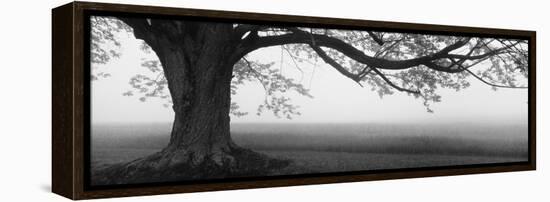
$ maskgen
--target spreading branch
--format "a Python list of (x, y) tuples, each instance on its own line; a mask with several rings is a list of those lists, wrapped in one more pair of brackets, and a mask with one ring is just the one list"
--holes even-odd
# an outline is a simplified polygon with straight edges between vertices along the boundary
[(385, 42), (379, 37), (371, 31), (367, 31), (368, 34), (378, 45), (383, 46)]
[[(526, 42), (522, 40), (494, 39), (463, 37), (419, 35), (387, 32), (369, 31), (358, 33), (353, 31), (310, 28), (267, 26), (244, 24), (225, 24), (224, 29), (212, 29), (211, 31), (221, 32), (236, 43), (226, 47), (235, 49), (227, 60), (241, 66), (233, 69), (235, 80), (239, 80), (236, 85), (251, 78), (258, 79), (266, 91), (281, 93), (289, 88), (293, 88), (302, 95), (310, 96), (305, 88), (291, 79), (284, 77), (281, 72), (271, 70), (270, 65), (247, 60), (246, 55), (255, 50), (273, 46), (282, 46), (281, 55), (286, 50), (299, 72), (303, 72), (292, 55), (305, 52), (308, 58), (318, 56), (338, 72), (361, 86), (368, 84), (381, 95), (392, 94), (394, 90), (410, 93), (419, 98), (423, 98), (426, 106), (428, 101), (438, 102), (441, 98), (433, 91), (438, 85), (458, 90), (470, 84), (463, 78), (469, 75), (489, 86), (503, 88), (528, 88), (517, 84), (511, 74), (518, 68), (524, 76), (527, 76), (527, 57)], [(181, 36), (190, 36), (203, 30), (199, 29), (196, 22), (174, 21), (162, 21), (157, 19), (116, 17), (130, 27), (135, 37), (144, 41), (158, 55), (162, 55), (163, 47), (159, 44), (174, 43), (183, 44), (190, 38)], [(294, 108), (286, 106), (288, 99), (283, 97), (274, 97), (270, 102), (279, 103), (284, 108), (278, 108), (266, 101), (265, 109), (286, 109), (290, 114)], [(474, 73), (470, 68), (486, 60), (492, 61), (492, 66), (479, 75)], [(168, 33), (160, 31), (167, 27), (175, 31)], [(97, 22), (105, 24), (103, 17)], [(292, 52), (284, 46), (292, 47)], [(186, 50), (186, 53), (198, 50)], [(164, 58), (159, 58), (161, 64)], [(158, 91), (153, 88), (153, 94)], [(494, 79), (495, 74), (498, 79)]]

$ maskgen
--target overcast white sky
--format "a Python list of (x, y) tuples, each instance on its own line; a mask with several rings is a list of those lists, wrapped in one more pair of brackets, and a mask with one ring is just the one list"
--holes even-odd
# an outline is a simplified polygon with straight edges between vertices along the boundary
[[(383, 123), (454, 122), (520, 122), (527, 123), (527, 89), (501, 89), (494, 91), (488, 86), (472, 78), (470, 88), (457, 92), (453, 90), (439, 89), (443, 102), (432, 104), (433, 113), (427, 113), (422, 101), (400, 92), (385, 97), (381, 99), (376, 92), (371, 91), (368, 85), (363, 88), (340, 74), (335, 70), (319, 60), (316, 67), (308, 63), (298, 64), (305, 71), (302, 82), (306, 87), (310, 87), (313, 99), (297, 95), (290, 95), (294, 104), (299, 105), (302, 116), (294, 116), (294, 120), (279, 119), (267, 112), (260, 116), (255, 115), (257, 106), (264, 100), (264, 92), (259, 83), (249, 83), (239, 89), (238, 95), (231, 98), (240, 105), (243, 111), (251, 112), (245, 117), (232, 117), (231, 122), (369, 122)], [(158, 99), (150, 99), (142, 103), (136, 96), (129, 97), (121, 96), (123, 92), (132, 89), (128, 83), (131, 76), (138, 74), (151, 74), (146, 68), (141, 66), (141, 58), (154, 56), (144, 54), (139, 48), (140, 42), (130, 34), (128, 38), (122, 36), (121, 40), (123, 53), (121, 57), (113, 59), (106, 65), (98, 66), (99, 70), (111, 73), (111, 77), (101, 79), (92, 82), (92, 123), (121, 122), (170, 122), (174, 119), (172, 109), (161, 106), (165, 101)], [(280, 58), (281, 53), (280, 48), (274, 47), (254, 52), (249, 59), (257, 59), (265, 61), (277, 61), (276, 68), (281, 67)], [(282, 63), (283, 74), (300, 80), (301, 75), (290, 58), (284, 55)]]

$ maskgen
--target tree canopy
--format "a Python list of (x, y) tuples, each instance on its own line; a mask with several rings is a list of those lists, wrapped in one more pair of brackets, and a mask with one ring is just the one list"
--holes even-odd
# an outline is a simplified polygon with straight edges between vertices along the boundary
[[(428, 112), (432, 112), (430, 104), (442, 101), (437, 89), (446, 88), (458, 91), (470, 86), (470, 77), (494, 88), (527, 88), (528, 64), (528, 44), (526, 40), (512, 39), (406, 33), (358, 30), (324, 29), (319, 28), (268, 26), (245, 24), (233, 24), (233, 28), (227, 37), (234, 37), (240, 48), (238, 54), (241, 58), (233, 65), (233, 77), (230, 90), (232, 94), (236, 94), (240, 86), (248, 82), (256, 82), (265, 89), (265, 100), (257, 109), (258, 114), (268, 111), (272, 112), (275, 116), (288, 118), (301, 113), (286, 94), (291, 91), (307, 97), (313, 97), (307, 88), (298, 81), (283, 74), (274, 67), (275, 63), (248, 59), (248, 55), (258, 49), (275, 46), (280, 47), (282, 52), (290, 56), (296, 68), (301, 71), (299, 63), (322, 61), (359, 85), (375, 92), (381, 97), (399, 92), (407, 94), (421, 100)], [(122, 54), (118, 37), (125, 34), (135, 34), (133, 26), (145, 26), (154, 29), (156, 19), (135, 19), (91, 16), (91, 46), (92, 80), (111, 76), (107, 70), (103, 70), (99, 67)], [(130, 90), (121, 93), (125, 96), (136, 96), (142, 101), (152, 97), (167, 99), (165, 106), (170, 106), (170, 94), (167, 90), (168, 83), (164, 75), (161, 62), (157, 59), (142, 59), (142, 66), (157, 76), (153, 77), (139, 74), (129, 79)], [(239, 117), (248, 113), (240, 111), (237, 103), (231, 102), (231, 113)], [(141, 48), (143, 52), (155, 53), (148, 44), (143, 42)]]

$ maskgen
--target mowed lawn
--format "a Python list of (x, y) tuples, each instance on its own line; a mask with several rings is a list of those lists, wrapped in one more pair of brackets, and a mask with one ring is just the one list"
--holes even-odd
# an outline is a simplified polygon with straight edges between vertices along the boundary
[[(333, 172), (421, 167), (494, 163), (527, 161), (527, 127), (519, 125), (475, 124), (396, 124), (232, 124), (232, 137), (237, 144), (274, 157), (293, 160), (294, 164), (309, 172)], [(92, 126), (92, 168), (101, 168), (114, 163), (127, 162), (157, 152), (169, 142), (170, 124), (129, 125), (125, 124), (105, 124)]]

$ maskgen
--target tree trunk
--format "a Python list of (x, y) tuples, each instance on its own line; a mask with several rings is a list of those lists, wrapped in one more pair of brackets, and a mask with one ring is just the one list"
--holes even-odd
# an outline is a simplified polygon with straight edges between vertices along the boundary
[[(207, 42), (200, 40), (200, 44), (190, 40), (181, 47), (163, 47), (165, 54), (158, 57), (164, 57), (164, 69), (172, 99), (175, 116), (169, 145), (165, 148), (164, 152), (179, 153), (172, 160), (177, 163), (182, 162), (190, 162), (194, 164), (200, 164), (207, 158), (214, 160), (217, 164), (221, 164), (230, 159), (224, 155), (234, 147), (229, 132), (230, 85), (232, 74), (232, 66), (226, 58), (231, 52), (228, 42), (212, 39)], [(198, 50), (193, 52), (186, 51), (190, 49)]]
[[(238, 147), (231, 139), (230, 132), (230, 88), (233, 68), (236, 58), (232, 56), (238, 44), (228, 37), (232, 25), (217, 24), (213, 25), (182, 22), (180, 26), (162, 26), (164, 35), (155, 32), (133, 29), (136, 35), (140, 34), (146, 39), (154, 39), (154, 41), (146, 41), (153, 49), (161, 61), (172, 99), (175, 116), (169, 144), (160, 152), (128, 163), (115, 165), (106, 169), (102, 172), (95, 174), (92, 180), (92, 184), (119, 184), (198, 179), (220, 178), (241, 176), (268, 175), (276, 168), (285, 167), (290, 162), (282, 160), (276, 160), (250, 150)], [(180, 27), (186, 27), (192, 31), (181, 32)], [(144, 34), (155, 35), (148, 37)]]

